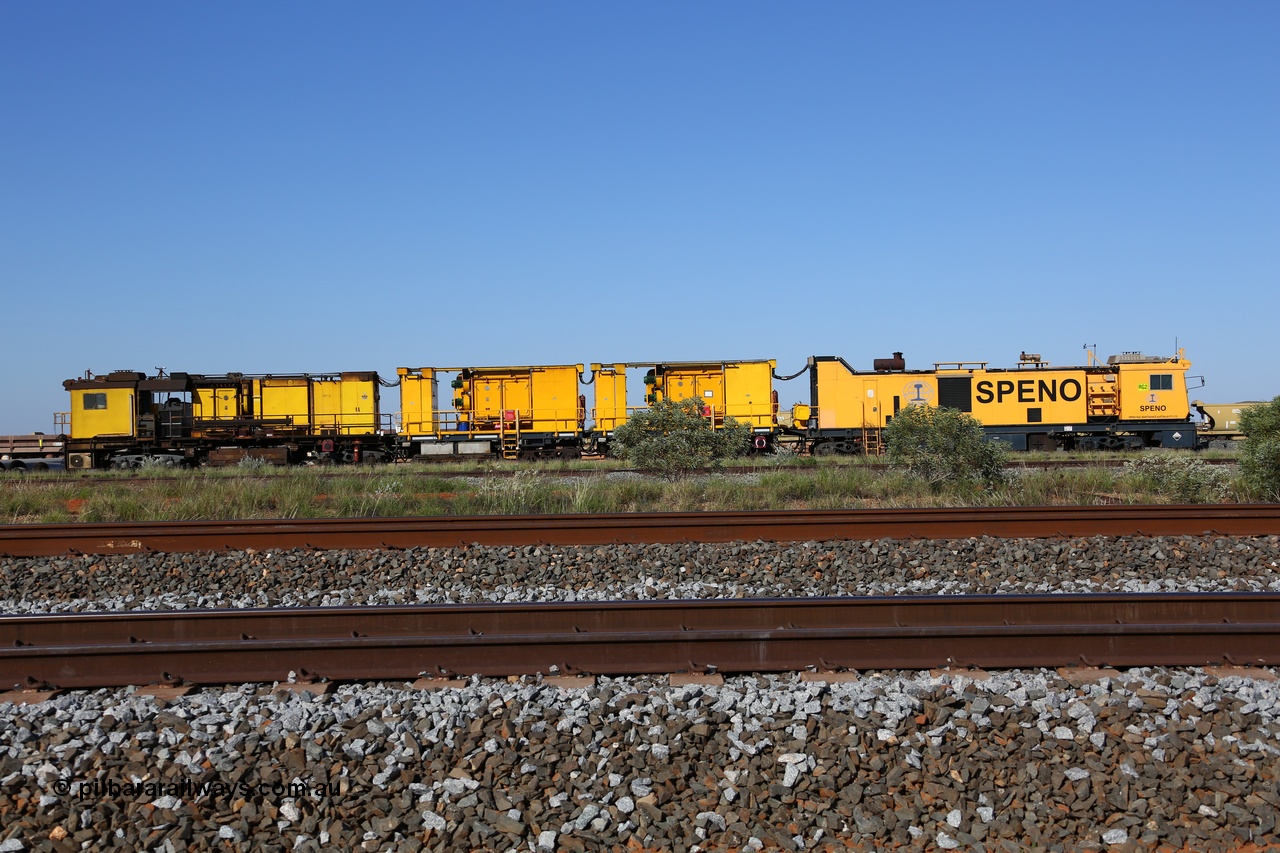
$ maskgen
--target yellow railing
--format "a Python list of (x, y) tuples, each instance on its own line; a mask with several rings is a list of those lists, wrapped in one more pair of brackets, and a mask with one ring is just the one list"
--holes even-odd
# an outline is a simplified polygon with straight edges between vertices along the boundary
[(397, 417), (397, 427), (406, 434), (423, 435), (464, 435), (481, 433), (486, 434), (520, 431), (525, 432), (577, 432), (581, 430), (584, 413), (575, 408), (570, 410), (543, 410), (533, 413), (509, 410), (479, 414), (471, 411), (440, 410), (430, 413), (430, 420), (423, 419), (411, 420), (406, 423), (402, 412)]
[[(746, 423), (755, 426), (772, 425), (774, 416), (773, 403), (766, 404), (744, 404), (727, 407), (703, 407), (703, 414), (715, 423), (722, 423), (726, 417), (732, 417), (740, 423)], [(597, 408), (590, 409), (590, 423), (598, 430), (602, 421), (608, 421), (613, 426), (621, 423), (638, 413), (648, 411), (650, 406), (626, 406), (624, 417), (618, 417), (613, 409), (607, 410), (606, 414), (602, 416)], [(763, 419), (763, 425), (756, 422)]]

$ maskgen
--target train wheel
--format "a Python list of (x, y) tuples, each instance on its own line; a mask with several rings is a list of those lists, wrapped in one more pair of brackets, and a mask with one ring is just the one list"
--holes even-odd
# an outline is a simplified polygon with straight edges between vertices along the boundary
[(835, 442), (818, 442), (813, 445), (811, 452), (816, 457), (823, 457), (836, 455), (837, 449)]

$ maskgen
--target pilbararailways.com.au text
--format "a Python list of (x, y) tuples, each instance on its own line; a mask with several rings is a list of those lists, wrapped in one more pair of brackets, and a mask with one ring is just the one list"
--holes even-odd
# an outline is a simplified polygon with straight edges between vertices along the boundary
[(113, 779), (83, 780), (58, 779), (50, 786), (55, 794), (62, 796), (70, 795), (79, 799), (155, 799), (166, 796), (186, 800), (209, 798), (256, 797), (281, 798), (320, 798), (338, 796), (350, 793), (348, 780), (328, 782), (236, 782), (183, 780), (172, 782), (153, 781), (139, 782), (120, 782)]

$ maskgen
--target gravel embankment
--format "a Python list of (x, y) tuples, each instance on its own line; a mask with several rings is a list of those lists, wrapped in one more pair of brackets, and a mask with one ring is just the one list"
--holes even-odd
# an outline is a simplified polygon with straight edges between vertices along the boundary
[[(1139, 670), (1079, 686), (1050, 671), (1001, 672), (981, 681), (962, 674), (862, 673), (855, 682), (822, 683), (791, 676), (737, 677), (715, 684), (674, 686), (664, 678), (602, 679), (592, 687), (565, 690), (536, 680), (472, 680), (460, 689), (416, 690), (400, 684), (343, 685), (327, 696), (254, 686), (205, 690), (167, 702), (131, 691), (82, 691), (30, 705), (0, 703), (0, 852), (12, 850), (663, 850), (1230, 850), (1273, 841), (1280, 811), (1280, 685), (1265, 670), (1245, 677), (1181, 669)], [(390, 552), (281, 552), (0, 560), (0, 608), (6, 611), (413, 602), (1059, 591), (1280, 590), (1280, 537), (1127, 539), (894, 541), (716, 545), (431, 549)]]
[(788, 596), (1200, 590), (1253, 591), (1280, 589), (1280, 536), (1241, 538), (1179, 537), (905, 540), (653, 545), (421, 548), (398, 551), (271, 551), (206, 554), (149, 554), (28, 559), (0, 558), (0, 611), (15, 612), (97, 609), (159, 609), (453, 602)]
[(5, 742), (0, 752), (0, 850), (570, 850), (921, 850), (1227, 849), (1276, 837), (1280, 690), (1276, 683), (1190, 671), (1133, 671), (1120, 680), (1073, 686), (1050, 672), (1008, 672), (985, 680), (912, 673), (869, 674), (853, 683), (806, 683), (795, 677), (730, 678), (723, 686), (670, 686), (662, 679), (601, 680), (594, 688), (567, 691), (530, 681), (473, 681), (462, 690), (418, 691), (383, 685), (345, 685), (329, 696), (259, 694), (251, 687), (194, 694), (168, 703), (118, 690), (72, 694), (34, 706), (0, 705)]

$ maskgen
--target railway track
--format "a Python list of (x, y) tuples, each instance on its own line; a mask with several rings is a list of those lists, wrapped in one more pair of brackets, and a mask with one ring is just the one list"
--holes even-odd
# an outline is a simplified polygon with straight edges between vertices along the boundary
[(483, 545), (583, 545), (750, 541), (816, 541), (841, 539), (1010, 537), (1027, 538), (1144, 535), (1212, 535), (1235, 536), (1280, 535), (1280, 504), (1232, 504), (1228, 505), (1156, 505), (974, 509), (807, 510), (730, 512), (593, 514), (185, 522), (30, 524), (0, 526), (0, 555), (27, 557), (90, 554), (296, 549), (370, 549)]
[(466, 675), (502, 676), (553, 672), (622, 675), (682, 672), (749, 672), (974, 667), (1248, 665), (1280, 665), (1280, 593), (1171, 593), (1167, 594), (926, 596), (533, 604), (442, 605), (62, 614), (0, 617), (0, 686), (90, 688), (138, 684), (198, 684), (285, 681), (293, 672), (305, 680), (354, 681)]

